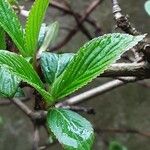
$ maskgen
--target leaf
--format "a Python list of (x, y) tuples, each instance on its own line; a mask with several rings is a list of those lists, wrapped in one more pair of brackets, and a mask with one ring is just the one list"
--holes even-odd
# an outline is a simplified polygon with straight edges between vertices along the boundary
[(45, 23), (44, 22), (41, 26), (38, 39), (38, 48), (40, 48), (44, 40), (46, 33), (46, 28), (47, 28)]
[(5, 30), (12, 39), (13, 41), (16, 45), (22, 55), (24, 56), (26, 55), (24, 45), (24, 38), (23, 29), (19, 21), (17, 16), (13, 10), (10, 5), (7, 1), (8, 0), (0, 0), (0, 26)]
[(145, 10), (148, 14), (150, 17), (150, 0), (149, 0), (147, 1), (146, 1), (144, 6)]
[(74, 112), (69, 110), (53, 108), (48, 111), (47, 120), (47, 125), (49, 130), (52, 131), (58, 140), (63, 146), (66, 150), (91, 150), (93, 143), (94, 138), (94, 134), (92, 126), (89, 121), (88, 121), (84, 118), (78, 114)]
[(52, 84), (60, 75), (64, 70), (73, 57), (74, 54), (73, 53), (59, 54), (51, 53), (47, 52), (43, 52), (41, 56), (40, 62), (42, 71), (45, 77), (47, 83)]
[(43, 52), (47, 50), (49, 46), (56, 38), (58, 33), (59, 27), (59, 26), (58, 22), (55, 22), (51, 24), (47, 27), (47, 32), (41, 47), (39, 50), (37, 57), (37, 58), (41, 58), (40, 57), (42, 53)]
[(37, 49), (38, 43), (38, 39), (41, 26), (42, 22), (46, 12), (46, 10), (49, 4), (49, 0), (36, 0), (33, 5), (29, 14), (28, 19), (26, 24), (25, 33), (25, 44), (28, 55), (29, 56), (34, 56), (35, 53)]
[(20, 79), (16, 78), (18, 77), (13, 75), (8, 70), (2, 67), (0, 69), (0, 94), (1, 92), (0, 96), (1, 95), (0, 97), (13, 97), (16, 92), (18, 88), (19, 82), (20, 84)]
[(19, 87), (16, 92), (14, 96), (15, 97), (25, 97), (25, 94), (23, 90)]
[(109, 146), (109, 150), (127, 150), (127, 148), (119, 143), (115, 141), (111, 142)]
[(5, 38), (5, 34), (4, 30), (0, 27), (0, 49), (6, 49), (6, 43)]
[(80, 48), (78, 52), (74, 57), (71, 62), (61, 76), (57, 79), (55, 81), (52, 86), (51, 92), (54, 99), (59, 99), (71, 93), (85, 85), (93, 79), (104, 72), (110, 65), (120, 58), (120, 57), (124, 52), (128, 50), (134, 46), (146, 36), (144, 35), (138, 36), (134, 36), (126, 34), (113, 33), (115, 34), (108, 34), (101, 37), (96, 38), (87, 43), (82, 47)]
[(12, 74), (16, 76), (25, 82), (26, 82), (35, 88), (43, 97), (45, 101), (50, 103), (53, 101), (51, 101), (52, 99), (50, 94), (44, 90), (44, 86), (42, 82), (37, 74), (34, 70), (30, 63), (26, 61), (26, 59), (21, 56), (18, 55), (14, 53), (2, 50), (0, 50), (0, 66), (1, 66), (9, 70), (11, 73)]

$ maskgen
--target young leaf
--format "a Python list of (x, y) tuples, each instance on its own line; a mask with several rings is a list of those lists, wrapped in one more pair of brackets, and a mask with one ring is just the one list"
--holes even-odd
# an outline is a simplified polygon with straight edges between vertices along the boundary
[(119, 143), (115, 141), (111, 142), (109, 146), (109, 150), (127, 150), (127, 148)]
[(29, 14), (26, 26), (25, 33), (25, 42), (26, 50), (28, 54), (28, 56), (34, 56), (37, 49), (38, 43), (38, 39), (41, 26), (43, 19), (45, 15), (46, 10), (49, 4), (49, 0), (36, 0), (33, 5)]
[(42, 23), (39, 34), (38, 41), (38, 50), (40, 48), (44, 40), (46, 34), (46, 30), (47, 28), (45, 23)]
[(20, 84), (20, 79), (18, 79), (18, 77), (11, 74), (10, 71), (9, 71), (6, 69), (2, 67), (0, 69), (0, 92), (3, 98), (4, 97), (13, 97), (16, 92), (18, 88), (19, 82)]
[(94, 134), (92, 126), (86, 119), (76, 113), (69, 110), (52, 108), (48, 111), (47, 120), (47, 125), (49, 130), (52, 131), (58, 140), (63, 146), (66, 150), (91, 150), (93, 143), (94, 138)]
[(52, 86), (51, 92), (54, 99), (58, 99), (63, 97), (71, 93), (85, 85), (93, 79), (104, 72), (108, 67), (118, 59), (119, 59), (122, 54), (134, 46), (145, 37), (145, 35), (137, 36), (131, 36), (133, 35), (114, 33), (116, 34), (108, 34), (101, 37), (96, 38), (87, 43), (82, 47), (80, 49), (76, 55), (74, 57), (71, 62), (61, 76), (57, 79), (55, 81)]
[(40, 62), (42, 71), (45, 77), (47, 83), (52, 84), (56, 78), (58, 78), (60, 75), (64, 70), (73, 57), (74, 54), (73, 53), (59, 54), (51, 53), (47, 52), (43, 52), (41, 56)]
[(25, 97), (25, 94), (23, 90), (19, 87), (16, 92), (14, 96), (15, 97)]
[(32, 86), (42, 95), (45, 100), (46, 101), (50, 103), (52, 98), (50, 94), (44, 90), (44, 86), (42, 82), (37, 74), (34, 70), (30, 63), (26, 61), (26, 59), (21, 56), (18, 55), (14, 53), (2, 50), (0, 50), (0, 66), (1, 66), (7, 69), (11, 72), (11, 74), (15, 75), (19, 78), (25, 82), (26, 82)]
[(146, 0), (144, 7), (145, 7), (145, 11), (149, 14), (147, 15), (150, 15), (150, 0), (149, 0), (147, 2)]
[(47, 50), (50, 44), (54, 41), (57, 36), (59, 28), (59, 26), (58, 22), (55, 22), (51, 24), (47, 27), (47, 32), (41, 47), (40, 48), (38, 53), (37, 58), (41, 58), (40, 57), (42, 53), (43, 52)]
[(5, 32), (0, 26), (0, 49), (6, 49), (6, 45), (5, 36)]
[(8, 34), (12, 39), (18, 48), (21, 54), (25, 56), (26, 55), (24, 47), (24, 38), (23, 29), (19, 21), (17, 16), (13, 10), (10, 5), (7, 1), (8, 0), (0, 0), (0, 25)]

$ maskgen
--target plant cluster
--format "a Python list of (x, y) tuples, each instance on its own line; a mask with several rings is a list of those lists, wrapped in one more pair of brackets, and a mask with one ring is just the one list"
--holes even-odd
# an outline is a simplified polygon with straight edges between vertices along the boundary
[[(22, 92), (22, 88), (19, 83), (25, 82), (25, 86), (31, 86), (38, 93), (41, 100), (42, 100), (45, 106), (41, 109), (48, 110), (46, 124), (51, 135), (53, 134), (56, 139), (61, 143), (64, 149), (71, 150), (75, 149), (82, 150), (88, 150), (92, 149), (94, 134), (93, 128), (90, 122), (75, 112), (65, 109), (55, 107), (55, 103), (62, 101), (63, 98), (74, 92), (88, 83), (101, 74), (125, 52), (134, 46), (145, 37), (145, 35), (135, 36), (117, 33), (109, 34), (96, 38), (84, 44), (75, 54), (71, 53), (58, 54), (49, 52), (47, 50), (49, 45), (53, 42), (57, 35), (59, 26), (57, 22), (55, 22), (47, 26), (43, 22), (46, 11), (49, 4), (49, 0), (36, 0), (31, 9), (24, 29), (15, 12), (7, 0), (0, 0), (0, 66), (0, 93), (1, 97), (6, 97), (10, 99), (14, 97), (19, 96)], [(7, 49), (6, 34), (11, 38), (16, 47), (15, 52), (10, 49)], [(39, 66), (42, 72), (41, 74), (39, 71)]]

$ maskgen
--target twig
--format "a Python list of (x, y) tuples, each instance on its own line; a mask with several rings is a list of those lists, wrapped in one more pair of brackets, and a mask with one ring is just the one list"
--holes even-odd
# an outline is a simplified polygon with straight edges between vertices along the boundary
[(79, 26), (79, 28), (83, 34), (85, 34), (88, 39), (91, 40), (93, 37), (92, 36), (86, 27), (82, 24), (80, 24), (80, 18), (78, 16), (73, 10), (69, 3), (67, 3), (67, 5), (70, 10), (71, 12), (72, 10), (72, 14), (76, 21), (78, 26)]
[(57, 50), (61, 48), (69, 42), (72, 38), (78, 31), (80, 27), (79, 25), (83, 23), (88, 16), (94, 11), (92, 10), (96, 10), (94, 9), (104, 0), (96, 0), (92, 2), (86, 10), (85, 13), (80, 20), (79, 24), (72, 29), (65, 38), (66, 39), (62, 39), (64, 40), (58, 44), (56, 44), (58, 45), (50, 49), (52, 51), (53, 51)]
[(101, 75), (99, 76), (102, 77), (112, 77), (125, 76), (123, 77), (128, 76), (133, 76), (141, 78), (150, 78), (150, 67), (149, 63), (143, 62), (139, 63), (119, 63), (113, 64)]
[(132, 134), (136, 134), (146, 137), (150, 138), (150, 132), (144, 132), (137, 129), (125, 128), (96, 128), (95, 131), (100, 134), (101, 133), (106, 133), (104, 132), (108, 133), (106, 132), (111, 133), (117, 133)]
[(39, 150), (39, 142), (40, 138), (39, 133), (39, 126), (35, 124), (34, 127), (33, 141), (33, 145), (32, 150)]
[[(118, 0), (111, 0), (112, 2), (113, 8), (113, 12), (114, 18), (116, 22), (117, 26), (118, 27), (125, 32), (132, 35), (140, 35), (141, 33), (137, 30), (136, 29), (136, 28), (132, 26), (134, 25), (132, 25), (127, 17), (128, 16), (123, 15), (122, 12), (121, 7), (119, 5)], [(135, 56), (136, 59), (137, 57), (137, 61), (141, 61), (141, 59), (143, 59), (140, 55), (140, 53), (139, 55), (140, 49), (144, 54), (145, 58), (149, 63), (150, 61), (150, 40), (147, 38), (146, 37), (140, 45), (139, 45), (137, 50), (133, 49), (134, 50), (133, 52)]]
[(116, 88), (121, 86), (127, 83), (131, 82), (135, 82), (136, 80), (136, 78), (126, 78), (126, 82), (119, 80), (114, 80), (106, 83), (90, 90), (80, 94), (69, 99), (61, 103), (56, 104), (56, 108), (57, 107), (65, 106), (70, 105), (68, 106), (73, 105), (87, 101), (89, 99), (105, 93)]
[(30, 118), (32, 119), (33, 113), (33, 111), (23, 103), (23, 102), (16, 98), (10, 99), (11, 103), (12, 102), (21, 110)]
[[(77, 12), (74, 11), (73, 13), (72, 10), (71, 10), (67, 7), (66, 6), (55, 1), (52, 1), (50, 4), (52, 7), (60, 10), (70, 15), (74, 15), (75, 14), (78, 18), (82, 18), (82, 15), (81, 15)], [(94, 29), (101, 31), (101, 29), (98, 25), (96, 21), (97, 20), (92, 19), (94, 18), (88, 18), (88, 17), (84, 20), (89, 23), (93, 26), (96, 28)]]
[[(6, 99), (4, 100), (0, 100), (0, 106), (7, 105), (8, 105), (12, 104), (10, 100)], [(25, 102), (30, 100), (30, 98), (26, 97), (27, 98), (20, 99), (20, 101)]]

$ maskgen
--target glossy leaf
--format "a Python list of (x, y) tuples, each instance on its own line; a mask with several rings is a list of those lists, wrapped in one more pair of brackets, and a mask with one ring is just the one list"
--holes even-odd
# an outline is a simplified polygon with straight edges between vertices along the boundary
[(6, 45), (5, 36), (5, 32), (0, 26), (0, 49), (6, 49)]
[(21, 56), (18, 55), (14, 53), (2, 50), (0, 50), (0, 66), (1, 66), (7, 69), (14, 75), (15, 75), (19, 78), (25, 82), (26, 82), (32, 86), (42, 95), (45, 100), (46, 101), (50, 103), (52, 98), (50, 94), (44, 90), (44, 86), (42, 82), (37, 74), (34, 70), (30, 63), (26, 61), (26, 59)]
[(64, 70), (73, 57), (74, 54), (73, 53), (59, 54), (51, 53), (47, 52), (43, 52), (41, 56), (40, 62), (42, 71), (45, 77), (46, 81), (50, 84), (52, 84), (56, 78), (58, 78), (60, 75)]
[(25, 34), (25, 42), (26, 48), (28, 55), (29, 56), (33, 56), (35, 53), (37, 49), (38, 43), (39, 34), (41, 26), (42, 23), (45, 15), (46, 10), (49, 4), (49, 0), (36, 0), (33, 5), (30, 11), (26, 25)]
[(115, 141), (111, 142), (109, 146), (109, 150), (127, 150), (127, 148), (119, 143)]
[(52, 87), (51, 92), (54, 99), (58, 99), (64, 97), (85, 85), (93, 79), (104, 72), (110, 65), (120, 58), (120, 57), (124, 52), (128, 50), (134, 46), (145, 37), (145, 35), (139, 36), (131, 36), (133, 35), (114, 33), (116, 34), (108, 34), (101, 37), (96, 38), (87, 43), (82, 47), (80, 48), (78, 52), (74, 57), (62, 75), (56, 80), (55, 81)]
[(0, 96), (1, 95), (0, 97), (13, 97), (16, 92), (18, 88), (19, 82), (20, 84), (20, 79), (18, 79), (18, 77), (11, 74), (10, 71), (9, 71), (6, 69), (2, 67), (0, 69), (0, 94), (1, 92)]
[(92, 126), (87, 120), (78, 114), (69, 110), (62, 109), (58, 109), (54, 108), (55, 109), (50, 109), (47, 116), (47, 125), (49, 130), (52, 131), (58, 140), (63, 146), (66, 150), (91, 150), (92, 148), (94, 138), (94, 134)]
[(51, 24), (47, 27), (47, 32), (42, 44), (39, 50), (37, 58), (38, 57), (39, 59), (42, 53), (43, 52), (47, 50), (49, 46), (56, 38), (58, 33), (59, 27), (59, 26), (58, 22), (55, 22)]
[(21, 54), (25, 56), (26, 55), (24, 45), (24, 38), (23, 29), (19, 21), (17, 16), (13, 10), (10, 5), (7, 1), (8, 0), (0, 0), (0, 26), (5, 30), (12, 39), (13, 41), (16, 45), (21, 53)]

